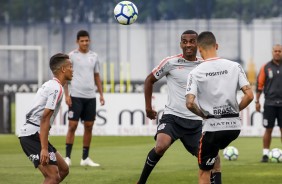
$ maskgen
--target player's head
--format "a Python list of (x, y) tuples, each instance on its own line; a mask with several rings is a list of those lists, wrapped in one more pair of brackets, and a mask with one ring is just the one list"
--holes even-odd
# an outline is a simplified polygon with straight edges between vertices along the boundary
[(71, 80), (72, 78), (73, 72), (72, 65), (71, 63), (68, 55), (62, 53), (58, 53), (54, 55), (50, 58), (50, 60), (49, 65), (52, 72), (55, 77), (57, 77), (61, 75), (63, 75), (65, 80)]
[(196, 32), (192, 30), (187, 30), (182, 33), (181, 38), (180, 46), (183, 51), (183, 55), (185, 59), (190, 60), (192, 61), (196, 59), (197, 49), (197, 39), (198, 35), (197, 32)]
[(272, 51), (273, 60), (275, 60), (277, 62), (282, 62), (281, 59), (282, 61), (282, 45), (278, 44), (277, 44), (273, 46)]
[(79, 47), (79, 51), (80, 51), (84, 53), (88, 52), (89, 48), (90, 41), (90, 37), (88, 32), (84, 30), (80, 30), (77, 34), (77, 43)]
[(209, 54), (210, 56), (210, 54), (214, 55), (215, 54), (217, 49), (218, 49), (218, 46), (216, 42), (216, 39), (213, 33), (209, 31), (205, 31), (201, 33), (200, 33), (197, 39), (198, 49), (200, 53), (204, 60), (207, 54)]

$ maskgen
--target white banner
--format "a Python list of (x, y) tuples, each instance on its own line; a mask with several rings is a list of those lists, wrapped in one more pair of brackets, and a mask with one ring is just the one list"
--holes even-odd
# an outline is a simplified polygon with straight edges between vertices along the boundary
[[(157, 93), (153, 95), (152, 103), (154, 108), (158, 111), (158, 119), (154, 121), (146, 118), (144, 97), (144, 94), (136, 94), (132, 93), (128, 94), (106, 94), (104, 96), (106, 103), (104, 106), (100, 106), (98, 99), (97, 102), (97, 112), (95, 124), (93, 130), (93, 135), (104, 135), (127, 136), (141, 136), (154, 135), (156, 132), (157, 124), (158, 120), (161, 116), (167, 100), (167, 94)], [(264, 129), (262, 125), (262, 114), (258, 112), (255, 112), (254, 100), (247, 108), (240, 113), (242, 120), (242, 127), (241, 136), (262, 136), (264, 132)], [(25, 121), (25, 115), (31, 104), (35, 93), (16, 93), (16, 134), (18, 134), (20, 128)], [(63, 99), (61, 108), (50, 131), (50, 135), (66, 135), (68, 126), (67, 113), (68, 108)], [(80, 122), (76, 131), (76, 135), (83, 135), (84, 128), (82, 123)], [(280, 136), (279, 128), (276, 126), (273, 131), (273, 136)], [(261, 101), (263, 105), (263, 96), (261, 96)]]

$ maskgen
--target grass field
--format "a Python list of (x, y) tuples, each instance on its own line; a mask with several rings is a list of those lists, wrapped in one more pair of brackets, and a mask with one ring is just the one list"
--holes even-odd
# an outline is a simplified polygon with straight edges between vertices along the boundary
[[(76, 137), (75, 143), (73, 148), (72, 161), (73, 165), (70, 168), (70, 175), (61, 183), (76, 184), (134, 184), (138, 179), (144, 163), (145, 158), (149, 150), (155, 145), (152, 137), (119, 137), (101, 136), (93, 137), (91, 153), (92, 159), (102, 165), (98, 168), (82, 167), (78, 165), (81, 157), (82, 137)], [(276, 184), (281, 183), (282, 169), (282, 164), (272, 163), (260, 163), (261, 155), (261, 138), (243, 138), (241, 137), (231, 144), (239, 149), (239, 159), (235, 161), (222, 160), (223, 184)], [(40, 172), (34, 168), (22, 151), (17, 138), (15, 135), (0, 135), (0, 184), (33, 184), (41, 183), (43, 178)], [(197, 183), (197, 173), (198, 167), (195, 158), (186, 152), (181, 143), (178, 140), (167, 152), (153, 171), (147, 183), (150, 184), (185, 184), (189, 183), (193, 184)], [(65, 137), (50, 137), (50, 140), (63, 156), (65, 153)], [(273, 138), (272, 147), (281, 147), (280, 138)]]

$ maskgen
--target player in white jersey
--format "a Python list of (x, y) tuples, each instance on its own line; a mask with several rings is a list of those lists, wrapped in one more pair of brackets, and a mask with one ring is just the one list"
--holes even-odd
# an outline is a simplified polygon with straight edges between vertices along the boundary
[[(184, 53), (163, 59), (157, 67), (153, 69), (152, 73), (148, 75), (145, 81), (145, 93), (146, 113), (148, 118), (152, 119), (156, 119), (157, 113), (152, 107), (151, 103), (153, 84), (164, 76), (167, 78), (168, 94), (168, 100), (161, 119), (159, 123), (155, 137), (156, 142), (156, 146), (148, 153), (142, 173), (138, 182), (138, 184), (145, 184), (152, 170), (166, 151), (176, 140), (180, 139), (187, 151), (196, 156), (197, 154), (198, 145), (202, 129), (202, 118), (187, 110), (185, 103), (185, 93), (187, 80), (187, 76), (191, 70), (201, 63), (200, 59), (196, 57), (197, 49), (197, 38), (198, 34), (194, 31), (188, 30), (181, 35), (181, 39), (180, 46)], [(220, 175), (218, 175), (220, 180)]]
[[(186, 105), (189, 110), (203, 118), (203, 131), (199, 146), (198, 159), (199, 169), (199, 184), (209, 184), (210, 170), (213, 168), (216, 157), (218, 155), (219, 149), (223, 149), (239, 136), (241, 127), (239, 115), (239, 111), (243, 110), (253, 99), (253, 93), (244, 71), (240, 64), (226, 59), (219, 58), (217, 55), (217, 50), (218, 46), (215, 37), (212, 32), (202, 32), (198, 37), (198, 48), (201, 55), (205, 61), (194, 69), (188, 76), (186, 94)], [(237, 92), (239, 88), (245, 94), (239, 104), (237, 101)], [(195, 99), (197, 96), (198, 106)]]
[(58, 151), (52, 145), (48, 140), (49, 129), (50, 129), (57, 114), (59, 110), (63, 96), (63, 87), (68, 81), (72, 79), (73, 72), (71, 63), (68, 55), (59, 53), (51, 57), (50, 62), (50, 67), (54, 77), (52, 80), (45, 82), (37, 92), (31, 107), (26, 116), (26, 123), (21, 127), (19, 135), (19, 139), (23, 150), (27, 156), (33, 163), (35, 167), (39, 169), (45, 178), (43, 183), (60, 183), (68, 175), (69, 171), (68, 166)]
[(66, 102), (69, 107), (68, 116), (69, 121), (69, 125), (67, 134), (66, 139), (66, 156), (65, 160), (69, 166), (71, 163), (71, 154), (72, 148), (74, 141), (75, 136), (75, 132), (77, 128), (80, 119), (84, 126), (83, 145), (83, 149), (82, 158), (80, 162), (80, 166), (99, 166), (99, 164), (92, 161), (89, 157), (89, 150), (91, 142), (92, 134), (92, 130), (96, 114), (96, 84), (100, 97), (100, 101), (101, 105), (105, 104), (103, 95), (102, 86), (99, 73), (100, 71), (100, 66), (98, 56), (96, 52), (89, 50), (90, 39), (89, 34), (86, 30), (82, 30), (77, 33), (77, 43), (79, 47), (75, 50), (69, 53), (70, 59), (73, 65), (74, 74), (73, 79), (69, 85), (65, 85), (65, 90)]

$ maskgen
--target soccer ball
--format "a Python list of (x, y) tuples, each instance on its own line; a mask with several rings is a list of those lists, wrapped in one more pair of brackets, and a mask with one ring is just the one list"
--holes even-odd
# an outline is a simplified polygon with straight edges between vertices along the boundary
[(239, 152), (237, 148), (233, 146), (229, 146), (227, 147), (223, 150), (223, 154), (224, 158), (230, 161), (237, 160), (239, 155)]
[(128, 1), (121, 1), (115, 6), (114, 11), (114, 16), (118, 23), (125, 25), (129, 25), (133, 23), (137, 20), (138, 14), (138, 10), (136, 6), (132, 2)]
[(282, 150), (278, 148), (273, 148), (269, 153), (269, 160), (270, 162), (274, 162), (277, 163), (282, 162)]

